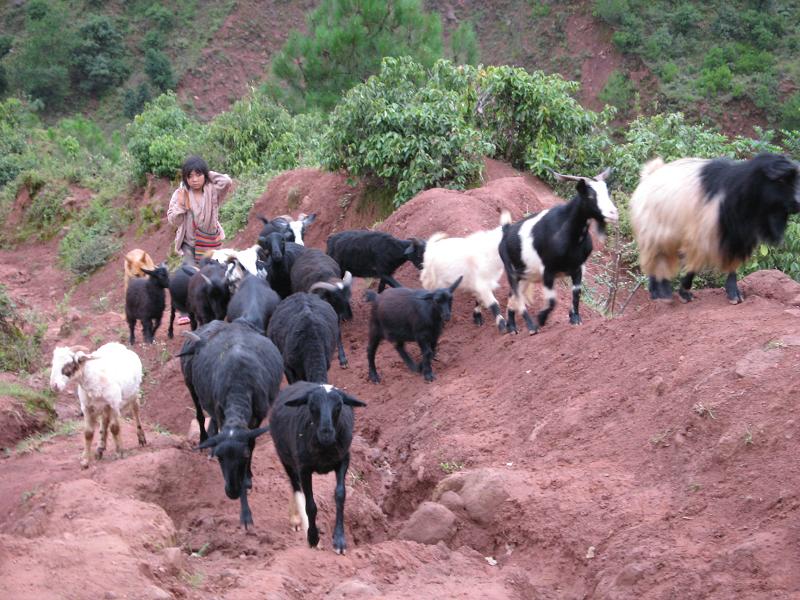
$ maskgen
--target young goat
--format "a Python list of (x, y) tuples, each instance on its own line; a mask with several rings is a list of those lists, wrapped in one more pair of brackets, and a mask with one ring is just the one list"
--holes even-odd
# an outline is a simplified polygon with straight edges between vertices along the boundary
[[(575, 181), (577, 193), (567, 204), (541, 211), (511, 225), (504, 225), (499, 251), (511, 289), (508, 308), (507, 330), (511, 333), (518, 333), (515, 317), (515, 312), (520, 312), (531, 334), (537, 333), (539, 327), (544, 325), (556, 302), (554, 286), (556, 277), (560, 275), (569, 275), (572, 280), (572, 309), (569, 314), (571, 324), (580, 324), (579, 303), (584, 265), (593, 248), (589, 227), (590, 219), (596, 220), (600, 233), (604, 233), (606, 219), (614, 221), (618, 220), (618, 213), (610, 198), (605, 180), (611, 172), (609, 168), (594, 178), (579, 177), (555, 174), (560, 181)], [(534, 323), (527, 311), (526, 301), (528, 289), (536, 281), (542, 281), (547, 306), (537, 314), (538, 325)]]
[(100, 442), (95, 453), (96, 460), (102, 459), (106, 448), (107, 435), (109, 427), (114, 438), (118, 458), (123, 457), (123, 447), (120, 432), (119, 418), (122, 412), (131, 409), (136, 424), (139, 446), (147, 445), (139, 416), (138, 394), (142, 378), (142, 364), (137, 354), (118, 343), (112, 342), (102, 346), (92, 353), (81, 347), (56, 347), (53, 352), (50, 379), (51, 390), (62, 392), (71, 380), (76, 380), (81, 409), (84, 417), (84, 451), (80, 460), (81, 467), (87, 468), (90, 462), (92, 441), (99, 417), (100, 423)]
[(155, 269), (155, 265), (152, 259), (146, 251), (137, 248), (130, 251), (124, 256), (124, 292), (126, 295), (129, 282), (131, 278), (145, 277), (144, 269), (151, 270)]
[[(431, 362), (436, 352), (437, 343), (446, 322), (450, 321), (453, 293), (462, 281), (460, 276), (450, 287), (437, 289), (432, 291), (398, 288), (387, 289), (379, 295), (371, 291), (365, 293), (366, 299), (373, 304), (370, 323), (368, 350), (369, 380), (379, 384), (380, 378), (375, 367), (375, 355), (381, 340), (385, 339), (394, 344), (396, 350), (408, 368), (414, 372), (421, 372), (426, 381), (430, 382), (436, 379), (432, 371)], [(419, 345), (422, 355), (421, 361), (418, 366), (405, 351), (404, 343), (414, 341)]]
[(195, 333), (186, 332), (188, 339), (180, 353), (184, 377), (197, 411), (198, 422), (202, 421), (202, 407), (212, 418), (212, 435), (201, 441), (199, 448), (213, 448), (213, 455), (218, 458), (225, 483), (225, 493), (231, 499), (240, 499), (240, 522), (246, 528), (254, 523), (247, 498), (247, 490), (252, 487), (251, 461), (256, 438), (269, 430), (259, 427), (277, 395), (282, 375), (280, 354), (272, 342), (244, 323), (212, 323)]
[(672, 300), (671, 279), (678, 273), (682, 256), (688, 273), (680, 281), (679, 295), (682, 302), (693, 299), (690, 291), (695, 272), (707, 266), (728, 273), (725, 288), (729, 303), (738, 304), (743, 300), (736, 282), (736, 269), (748, 259), (759, 242), (778, 244), (782, 238), (790, 215), (800, 211), (800, 166), (783, 155), (761, 154), (751, 160), (737, 162), (721, 159), (686, 158), (666, 164), (660, 159), (652, 160), (643, 167), (640, 182), (630, 200), (630, 211), (634, 234), (639, 247), (641, 269), (649, 276), (651, 299)]
[(345, 270), (358, 277), (376, 277), (380, 279), (378, 293), (382, 292), (387, 284), (392, 287), (402, 287), (392, 274), (405, 262), (410, 260), (417, 269), (422, 269), (425, 249), (425, 242), (416, 238), (401, 240), (394, 237), (389, 234), (377, 231), (351, 230), (334, 234), (328, 238), (326, 252)]
[[(502, 236), (501, 226), (491, 230), (479, 231), (463, 238), (448, 237), (443, 233), (434, 234), (427, 242), (424, 255), (424, 265), (421, 275), (422, 287), (429, 290), (450, 286), (458, 277), (463, 277), (462, 290), (471, 293), (475, 298), (475, 307), (473, 313), (474, 324), (483, 325), (482, 306), (491, 311), (500, 332), (505, 332), (505, 321), (501, 314), (499, 304), (492, 291), (498, 287), (498, 283), (503, 271), (503, 265), (497, 250)], [(501, 225), (510, 222), (510, 215), (505, 211), (500, 218)]]
[[(313, 248), (307, 248), (298, 255), (291, 268), (290, 276), (293, 293), (306, 292), (318, 294), (334, 308), (340, 322), (352, 320), (352, 309), (350, 304), (351, 294), (352, 275), (346, 271), (342, 277), (342, 269), (336, 261), (321, 251)], [(337, 344), (339, 364), (342, 368), (346, 368), (348, 364), (341, 337), (340, 327), (337, 333)]]
[(135, 342), (135, 326), (138, 319), (142, 324), (144, 342), (153, 344), (155, 332), (160, 325), (165, 306), (165, 289), (169, 287), (169, 275), (164, 262), (154, 270), (142, 269), (147, 276), (146, 280), (138, 278), (130, 281), (126, 294), (125, 311), (130, 332), (129, 341), (132, 346)]
[(330, 305), (316, 295), (300, 292), (289, 296), (280, 303), (275, 311), (268, 327), (267, 334), (279, 349), (283, 357), (284, 371), (289, 384), (301, 380), (327, 384), (327, 375), (337, 341), (339, 328), (337, 315)]
[(305, 530), (309, 547), (319, 547), (319, 532), (316, 525), (317, 507), (313, 496), (312, 473), (324, 474), (334, 470), (336, 474), (335, 500), (336, 506), (336, 519), (333, 535), (333, 548), (338, 555), (346, 552), (344, 529), (345, 479), (349, 464), (354, 421), (353, 407), (363, 407), (367, 405), (334, 386), (300, 381), (293, 384), (281, 391), (270, 415), (270, 429), (276, 451), (289, 478), (293, 494), (290, 500), (290, 523), (297, 530), (301, 524)]
[(272, 316), (281, 300), (266, 280), (267, 274), (265, 262), (258, 261), (259, 269), (257, 276), (246, 274), (238, 290), (234, 295), (228, 306), (226, 320), (230, 322), (241, 319), (249, 323), (255, 329), (265, 335)]
[(190, 279), (188, 286), (187, 303), (192, 330), (213, 320), (225, 320), (228, 304), (230, 300), (230, 289), (227, 277), (226, 267), (215, 262), (210, 262), (199, 269)]

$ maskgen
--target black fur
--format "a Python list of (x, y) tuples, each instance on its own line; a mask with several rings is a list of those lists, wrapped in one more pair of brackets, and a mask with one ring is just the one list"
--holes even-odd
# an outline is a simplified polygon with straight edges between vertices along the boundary
[(338, 337), (339, 327), (337, 315), (329, 304), (314, 294), (301, 292), (292, 295), (281, 302), (273, 314), (266, 333), (279, 349), (283, 357), (283, 367), (287, 380), (290, 384), (300, 380), (310, 381), (318, 383), (327, 383), (327, 376)]
[(168, 338), (172, 339), (174, 336), (174, 322), (176, 311), (188, 313), (188, 288), (191, 277), (197, 272), (196, 268), (186, 265), (182, 265), (170, 275), (170, 281), (169, 286), (171, 303), (170, 318), (168, 332)]
[[(277, 395), (282, 375), (280, 354), (272, 342), (255, 331), (247, 324), (212, 321), (184, 343), (181, 353), (181, 362), (184, 379), (194, 401), (201, 432), (201, 448), (213, 448), (213, 455), (218, 458), (225, 482), (225, 494), (232, 499), (240, 498), (240, 522), (246, 527), (254, 523), (247, 499), (247, 491), (252, 485), (251, 462), (257, 436), (267, 432), (266, 428), (258, 429)], [(211, 416), (211, 436), (206, 435), (203, 422), (203, 410)]]
[(213, 320), (225, 320), (228, 304), (230, 300), (230, 291), (226, 277), (226, 266), (215, 261), (211, 261), (201, 267), (199, 271), (193, 274), (189, 282), (187, 304), (192, 330)]
[(130, 281), (126, 292), (125, 311), (130, 333), (129, 341), (132, 346), (135, 342), (135, 325), (137, 320), (141, 321), (144, 340), (148, 343), (153, 343), (155, 333), (160, 325), (165, 306), (165, 290), (169, 285), (169, 275), (165, 266), (161, 265), (151, 271), (143, 268), (146, 278), (135, 278)]
[[(436, 378), (432, 370), (431, 362), (436, 352), (436, 348), (445, 323), (450, 320), (453, 294), (463, 278), (459, 277), (449, 288), (440, 288), (432, 291), (406, 288), (390, 288), (378, 295), (371, 291), (366, 291), (365, 298), (373, 304), (370, 323), (368, 350), (369, 380), (379, 384), (380, 378), (375, 367), (375, 355), (380, 342), (385, 339), (392, 343), (408, 368), (414, 372), (421, 372), (428, 383)], [(421, 362), (417, 365), (406, 352), (404, 343), (415, 341), (419, 345), (422, 355)]]
[(280, 297), (270, 286), (268, 282), (255, 275), (246, 273), (236, 293), (228, 304), (226, 320), (230, 322), (240, 318), (252, 325), (255, 329), (265, 335), (272, 315), (281, 301)]
[(299, 244), (286, 241), (279, 236), (272, 235), (267, 251), (268, 257), (267, 262), (268, 280), (273, 290), (283, 299), (292, 294), (291, 271), (294, 262), (307, 248)]
[(293, 492), (302, 491), (305, 496), (305, 508), (309, 523), (307, 538), (309, 546), (316, 547), (319, 541), (319, 533), (316, 523), (317, 507), (313, 496), (312, 473), (324, 474), (332, 471), (336, 473), (335, 501), (336, 505), (336, 521), (333, 534), (333, 548), (338, 553), (343, 553), (346, 548), (343, 519), (345, 499), (345, 478), (349, 464), (354, 422), (353, 407), (362, 407), (367, 405), (332, 385), (330, 391), (318, 384), (301, 381), (293, 384), (281, 391), (270, 414), (270, 428), (276, 451), (288, 475)]
[(425, 241), (414, 238), (407, 240), (401, 240), (383, 232), (360, 230), (351, 230), (334, 234), (328, 238), (326, 251), (340, 266), (343, 271), (350, 271), (353, 276), (362, 277), (375, 277), (380, 279), (378, 293), (382, 292), (387, 284), (392, 287), (402, 287), (394, 278), (393, 274), (404, 262), (411, 261), (417, 269), (422, 269), (425, 246)]

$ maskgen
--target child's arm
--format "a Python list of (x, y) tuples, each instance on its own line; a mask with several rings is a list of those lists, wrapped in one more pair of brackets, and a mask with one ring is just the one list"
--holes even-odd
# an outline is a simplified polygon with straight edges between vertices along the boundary
[(167, 219), (170, 224), (177, 226), (182, 222), (185, 217), (183, 216), (188, 210), (186, 203), (186, 194), (185, 190), (181, 185), (172, 195), (168, 208)]
[(226, 174), (218, 173), (213, 171), (209, 171), (209, 182), (216, 191), (218, 202), (221, 203), (230, 190), (232, 184), (232, 180), (230, 176)]

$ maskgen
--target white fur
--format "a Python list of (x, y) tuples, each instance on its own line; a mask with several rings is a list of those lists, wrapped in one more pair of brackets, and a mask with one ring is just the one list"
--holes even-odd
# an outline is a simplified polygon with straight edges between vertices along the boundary
[(618, 210), (611, 200), (607, 185), (604, 180), (596, 180), (586, 179), (587, 183), (594, 191), (596, 195), (598, 207), (606, 220), (617, 222), (619, 217)]
[(210, 258), (225, 265), (231, 258), (237, 258), (243, 267), (249, 272), (254, 275), (258, 275), (256, 266), (258, 245), (254, 245), (244, 250), (226, 249), (220, 249), (213, 251)]
[(298, 220), (292, 220), (289, 224), (290, 229), (293, 231), (295, 238), (295, 243), (300, 245), (304, 245), (304, 242), (302, 238), (302, 229), (303, 225), (302, 221)]
[(550, 210), (543, 210), (534, 217), (526, 221), (520, 226), (519, 233), (522, 260), (526, 267), (524, 279), (532, 281), (541, 281), (544, 270), (544, 266), (542, 261), (535, 249), (533, 243), (532, 229)]

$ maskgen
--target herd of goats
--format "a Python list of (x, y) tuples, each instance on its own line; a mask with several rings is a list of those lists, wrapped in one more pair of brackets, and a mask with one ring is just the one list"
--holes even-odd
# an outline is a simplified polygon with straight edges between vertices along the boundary
[[(266, 218), (257, 245), (244, 251), (216, 250), (196, 268), (183, 265), (170, 274), (163, 263), (156, 267), (144, 251), (136, 249), (127, 254), (125, 311), (133, 347), (135, 323), (141, 321), (145, 342), (152, 342), (165, 308), (165, 288), (170, 289), (171, 311), (168, 335), (172, 339), (175, 310), (189, 313), (191, 328), (179, 354), (183, 376), (195, 405), (201, 448), (209, 448), (221, 466), (227, 497), (241, 500), (240, 520), (245, 528), (253, 523), (246, 492), (252, 487), (251, 461), (256, 437), (269, 431), (291, 484), (290, 519), (295, 528), (303, 527), (312, 548), (319, 544), (311, 474), (336, 471), (334, 551), (345, 552), (343, 517), (346, 475), (354, 422), (353, 409), (366, 404), (327, 381), (335, 347), (341, 367), (347, 365), (339, 325), (353, 316), (350, 304), (352, 276), (377, 278), (378, 290), (365, 292), (371, 308), (367, 354), (370, 382), (381, 382), (375, 366), (376, 349), (384, 338), (392, 343), (409, 370), (434, 380), (431, 364), (445, 323), (450, 319), (453, 295), (457, 288), (475, 297), (474, 323), (483, 324), (482, 308), (489, 308), (501, 333), (517, 333), (516, 316), (519, 312), (530, 334), (545, 324), (556, 303), (555, 277), (570, 276), (572, 284), (571, 324), (580, 324), (579, 303), (584, 265), (592, 250), (591, 220), (603, 234), (606, 221), (619, 219), (607, 188), (608, 169), (595, 177), (555, 175), (559, 180), (575, 182), (576, 195), (568, 202), (513, 222), (504, 210), (498, 227), (460, 238), (438, 233), (425, 240), (402, 240), (378, 231), (352, 230), (330, 235), (325, 252), (303, 245), (302, 235), (315, 216)], [(660, 158), (646, 163), (630, 203), (630, 216), (652, 299), (672, 300), (672, 280), (684, 266), (678, 294), (683, 302), (691, 301), (692, 278), (699, 268), (712, 267), (729, 274), (724, 288), (731, 304), (742, 302), (735, 273), (759, 243), (780, 243), (790, 214), (800, 212), (800, 166), (784, 155), (762, 154), (745, 161), (687, 158), (665, 164)], [(142, 367), (138, 354), (118, 343), (109, 343), (94, 351), (77, 346), (54, 348), (50, 386), (59, 391), (75, 380), (85, 421), (82, 467), (89, 465), (93, 435), (99, 419), (101, 438), (94, 457), (103, 458), (109, 427), (121, 455), (119, 416), (124, 409), (133, 411), (140, 446), (147, 442), (137, 413)], [(422, 289), (403, 287), (392, 275), (407, 260), (421, 270)], [(526, 308), (533, 283), (542, 282), (546, 304), (533, 320)], [(494, 292), (504, 271), (510, 287), (507, 315), (504, 319)], [(405, 342), (418, 343), (422, 360), (417, 364), (405, 350)], [(205, 412), (210, 416), (209, 431), (205, 431)], [(289, 385), (279, 390), (284, 375)]]

